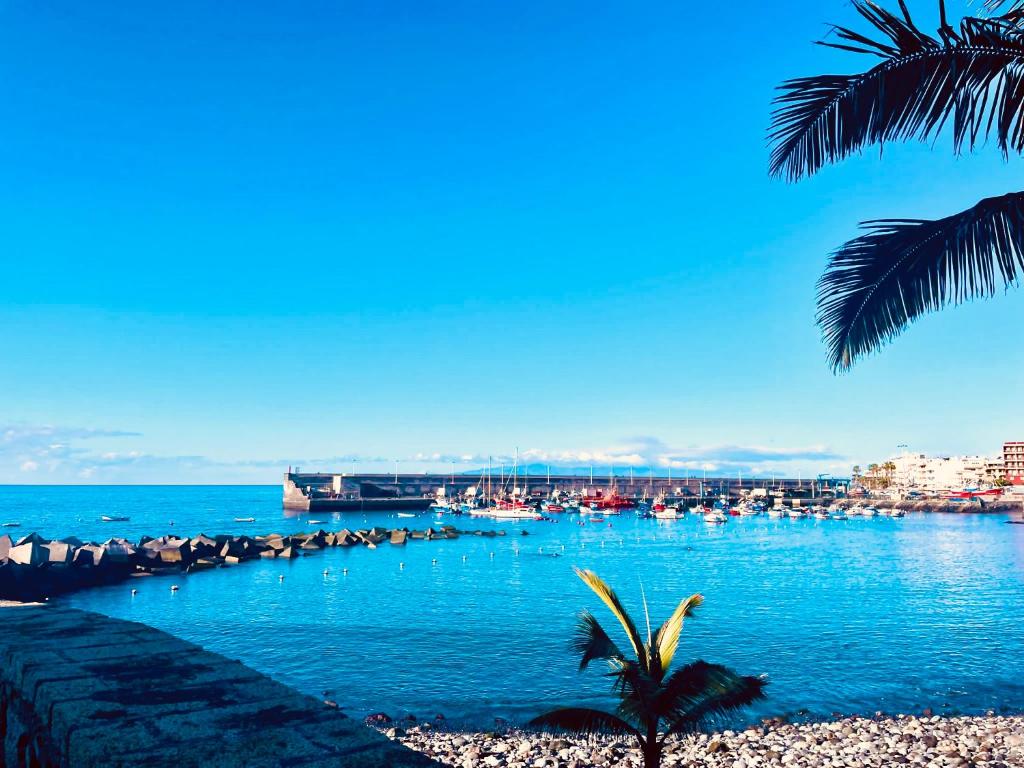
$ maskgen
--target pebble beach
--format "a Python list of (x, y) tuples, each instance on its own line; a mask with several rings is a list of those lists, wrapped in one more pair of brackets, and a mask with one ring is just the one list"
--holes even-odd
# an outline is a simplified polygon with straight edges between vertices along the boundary
[[(716, 768), (759, 768), (763, 766), (786, 766), (790, 768), (883, 768), (896, 765), (917, 766), (924, 768), (1014, 768), (1024, 765), (1024, 716), (989, 716), (970, 717), (904, 716), (885, 718), (845, 718), (833, 721), (801, 724), (768, 724), (737, 731), (691, 735), (667, 744), (662, 765)], [(514, 731), (500, 734), (446, 731), (428, 724), (416, 724), (406, 729), (392, 726), (382, 729), (389, 737), (444, 764), (461, 768), (598, 768), (609, 766), (642, 766), (641, 754), (628, 740), (610, 736), (577, 737)]]

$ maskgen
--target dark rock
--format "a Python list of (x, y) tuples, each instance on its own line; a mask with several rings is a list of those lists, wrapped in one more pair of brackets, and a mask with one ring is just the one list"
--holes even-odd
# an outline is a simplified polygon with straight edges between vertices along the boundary
[(44, 538), (36, 532), (32, 532), (23, 537), (16, 542), (16, 547), (28, 543), (34, 543), (40, 545), (48, 544), (48, 540)]
[(13, 545), (13, 542), (10, 536), (5, 534), (5, 535), (0, 536), (0, 562), (7, 560), (9, 551)]
[(378, 726), (387, 725), (392, 723), (392, 718), (384, 713), (376, 713), (369, 715), (365, 718), (364, 723), (371, 726)]
[(294, 547), (288, 546), (278, 552), (277, 556), (278, 558), (291, 559), (298, 557), (298, 551)]

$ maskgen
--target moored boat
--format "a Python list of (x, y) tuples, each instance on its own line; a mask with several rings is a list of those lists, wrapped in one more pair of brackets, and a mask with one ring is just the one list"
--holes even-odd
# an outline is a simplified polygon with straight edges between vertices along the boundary
[(99, 518), (101, 522), (127, 522), (131, 519), (127, 516), (121, 516), (103, 515)]
[(703, 515), (704, 523), (715, 524), (727, 523), (728, 519), (727, 515), (720, 510), (715, 509)]

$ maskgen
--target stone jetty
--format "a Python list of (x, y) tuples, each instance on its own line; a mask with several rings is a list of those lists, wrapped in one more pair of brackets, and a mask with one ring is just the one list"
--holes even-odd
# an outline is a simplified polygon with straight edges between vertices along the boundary
[(482, 530), (460, 531), (451, 525), (421, 530), (376, 528), (332, 531), (320, 530), (285, 535), (274, 533), (260, 536), (200, 535), (189, 538), (162, 536), (158, 538), (144, 537), (135, 543), (122, 538), (112, 538), (102, 543), (84, 542), (74, 537), (50, 541), (34, 532), (15, 540), (8, 535), (0, 535), (0, 600), (36, 601), (83, 588), (114, 583), (136, 575), (189, 573), (236, 565), (254, 559), (290, 559), (310, 555), (326, 548), (341, 547), (362, 547), (374, 549), (379, 545), (404, 546), (407, 541), (442, 541), (467, 536), (505, 536), (505, 531)]
[[(854, 717), (825, 722), (798, 724), (767, 724), (740, 731), (727, 730), (711, 734), (697, 734), (676, 739), (667, 745), (663, 761), (665, 768), (686, 767), (699, 768), (888, 768), (895, 766), (930, 768), (1016, 768), (1024, 765), (1024, 717), (992, 716), (968, 717), (909, 716), (866, 718)], [(631, 741), (611, 736), (577, 737), (530, 732), (484, 733), (446, 731), (424, 723), (404, 729), (393, 724), (377, 726), (389, 737), (440, 762), (458, 768), (610, 768), (614, 766), (640, 768), (642, 756)]]

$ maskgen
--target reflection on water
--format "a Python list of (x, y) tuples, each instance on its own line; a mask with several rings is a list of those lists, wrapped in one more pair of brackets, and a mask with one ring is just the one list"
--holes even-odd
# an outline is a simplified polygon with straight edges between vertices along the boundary
[[(507, 523), (451, 518), (460, 526), (501, 528), (509, 535), (362, 549), (336, 549), (292, 562), (260, 561), (175, 580), (182, 589), (173, 595), (165, 578), (135, 579), (136, 598), (124, 584), (67, 597), (71, 605), (151, 624), (235, 658), (315, 696), (329, 690), (349, 713), (436, 714), (488, 725), (496, 715), (521, 720), (554, 703), (603, 703), (607, 688), (599, 670), (581, 676), (567, 646), (577, 610), (604, 610), (571, 572), (572, 565), (596, 569), (639, 614), (641, 583), (651, 605), (652, 620), (661, 621), (684, 595), (702, 590), (708, 601), (685, 630), (679, 658), (703, 658), (771, 678), (769, 697), (753, 715), (802, 711), (824, 716), (834, 712), (1024, 710), (1024, 685), (1017, 662), (1024, 653), (1024, 526), (1005, 525), (1003, 516), (925, 516), (837, 521), (743, 518), (715, 528), (694, 517), (679, 522), (640, 520), (626, 514), (605, 525), (579, 526), (571, 515), (554, 522)], [(277, 488), (245, 488), (23, 489), (0, 489), (0, 519), (14, 518), (49, 535), (163, 534), (172, 518), (178, 534), (308, 529), (305, 518), (283, 520)], [(416, 520), (381, 514), (344, 516), (331, 527), (436, 525), (429, 515)], [(133, 518), (116, 531), (92, 520), (112, 511)], [(255, 516), (256, 525), (232, 524), (235, 516)]]

